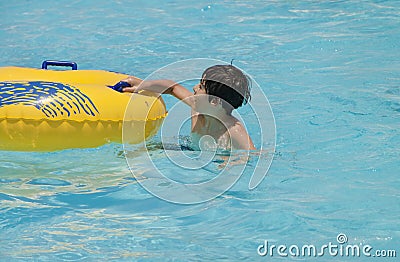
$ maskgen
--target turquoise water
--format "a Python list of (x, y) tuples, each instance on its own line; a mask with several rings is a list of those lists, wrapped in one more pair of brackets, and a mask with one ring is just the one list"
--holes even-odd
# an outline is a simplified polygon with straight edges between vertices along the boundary
[[(299, 245), (312, 244), (319, 247), (330, 242), (338, 244), (336, 239), (339, 233), (347, 234), (348, 244), (363, 246), (370, 245), (375, 250), (397, 250), (398, 257), (400, 242), (399, 167), (400, 121), (400, 1), (387, 1), (233, 1), (226, 2), (206, 1), (134, 1), (0, 1), (0, 66), (39, 67), (44, 59), (71, 60), (77, 62), (79, 69), (101, 69), (133, 74), (143, 78), (159, 68), (178, 60), (202, 57), (233, 61), (254, 78), (268, 97), (275, 116), (277, 132), (276, 152), (268, 175), (255, 190), (247, 190), (249, 175), (243, 175), (231, 190), (213, 200), (197, 205), (181, 205), (168, 203), (153, 196), (139, 185), (128, 169), (121, 145), (113, 144), (93, 149), (68, 150), (49, 153), (0, 152), (0, 260), (52, 261), (56, 260), (83, 261), (120, 259), (125, 260), (185, 261), (290, 259), (308, 261), (311, 257), (281, 257), (276, 253), (261, 258), (256, 249), (267, 239), (270, 245)], [(352, 258), (326, 255), (317, 259), (345, 261)], [(178, 175), (180, 170), (160, 159), (167, 171)], [(249, 125), (249, 133), (257, 137), (257, 126)], [(138, 152), (136, 165), (140, 168), (142, 153)], [(172, 98), (164, 97), (168, 105), (174, 102)]]

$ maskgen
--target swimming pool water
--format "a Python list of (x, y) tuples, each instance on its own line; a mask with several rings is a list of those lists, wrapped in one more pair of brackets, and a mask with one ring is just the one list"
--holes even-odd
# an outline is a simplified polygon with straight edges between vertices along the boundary
[[(128, 169), (121, 144), (112, 144), (93, 149), (75, 149), (48, 153), (0, 152), (0, 260), (76, 261), (109, 260), (191, 261), (288, 259), (279, 255), (260, 257), (256, 249), (267, 240), (271, 244), (288, 246), (310, 244), (321, 246), (330, 242), (337, 244), (336, 236), (343, 232), (348, 238), (348, 244), (371, 245), (374, 250), (396, 250), (399, 257), (400, 169), (399, 161), (400, 127), (400, 2), (396, 1), (192, 1), (46, 1), (0, 1), (0, 66), (39, 67), (44, 59), (72, 60), (78, 63), (78, 69), (102, 69), (132, 74), (144, 78), (158, 68), (179, 60), (202, 57), (233, 61), (254, 78), (268, 97), (275, 116), (277, 131), (276, 153), (268, 175), (255, 190), (248, 191), (249, 175), (244, 175), (232, 189), (216, 199), (197, 205), (176, 205), (156, 198), (141, 187)], [(174, 174), (181, 173), (162, 158), (159, 164)], [(317, 259), (346, 261), (352, 258), (326, 255)], [(249, 133), (256, 137), (256, 125), (249, 125)], [(308, 261), (310, 257), (293, 257), (289, 259)], [(165, 96), (168, 106), (175, 100)], [(139, 152), (137, 166), (141, 157)]]

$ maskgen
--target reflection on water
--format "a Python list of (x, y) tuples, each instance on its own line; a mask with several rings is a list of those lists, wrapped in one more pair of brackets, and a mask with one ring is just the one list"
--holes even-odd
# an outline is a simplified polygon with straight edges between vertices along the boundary
[(118, 155), (121, 145), (111, 144), (100, 148), (92, 149), (75, 149), (44, 153), (40, 152), (17, 152), (3, 151), (0, 155), (0, 192), (6, 195), (13, 196), (21, 196), (36, 199), (42, 196), (46, 196), (61, 192), (80, 193), (91, 193), (100, 191), (106, 187), (126, 184), (133, 182), (126, 178), (131, 177), (125, 163), (124, 158)]
[[(133, 183), (144, 172), (151, 170), (153, 166), (146, 165), (145, 156), (149, 155), (157, 167), (163, 170), (166, 175), (174, 180), (189, 183), (200, 183), (216, 177), (226, 166), (228, 162), (234, 166), (235, 162), (239, 163), (248, 152), (240, 152), (218, 151), (211, 160), (198, 169), (185, 169), (173, 162), (174, 159), (183, 160), (199, 161), (200, 151), (193, 151), (190, 145), (190, 136), (183, 136), (178, 139), (180, 144), (168, 143), (162, 143), (156, 137), (146, 142), (146, 147), (136, 145), (123, 148), (121, 144), (109, 144), (99, 148), (89, 149), (75, 149), (44, 153), (40, 152), (17, 152), (3, 151), (0, 155), (0, 192), (3, 206), (11, 205), (10, 201), (25, 202), (25, 200), (15, 198), (22, 197), (30, 199), (37, 199), (41, 197), (62, 193), (72, 193), (87, 194), (101, 192), (110, 187), (122, 187)], [(258, 152), (252, 152), (248, 160), (246, 172), (252, 172), (257, 162)], [(130, 168), (126, 164), (125, 156), (129, 160)], [(33, 203), (26, 203), (29, 207)], [(135, 177), (130, 172), (134, 173)]]
[(128, 164), (131, 169), (133, 174), (140, 184), (148, 191), (160, 198), (175, 203), (182, 203), (186, 204), (203, 202), (214, 198), (224, 193), (244, 176), (245, 178), (241, 183), (241, 190), (248, 190), (249, 186), (253, 185), (251, 181), (262, 181), (267, 172), (273, 155), (272, 150), (268, 151), (227, 150), (215, 151), (208, 150), (200, 151), (189, 150), (185, 151), (180, 147), (167, 144), (162, 145), (156, 141), (149, 143), (148, 150), (145, 145), (126, 146), (125, 150)]

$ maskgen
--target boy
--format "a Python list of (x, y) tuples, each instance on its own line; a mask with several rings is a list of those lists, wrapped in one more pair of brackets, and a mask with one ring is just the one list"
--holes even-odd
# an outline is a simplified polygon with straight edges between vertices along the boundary
[(181, 85), (171, 80), (153, 80), (143, 81), (132, 76), (125, 79), (111, 88), (125, 92), (138, 92), (144, 90), (162, 94), (170, 94), (181, 100), (192, 108), (191, 126), (192, 134), (192, 143), (198, 147), (202, 137), (207, 135), (213, 137), (219, 149), (237, 149), (252, 150), (256, 149), (252, 141), (242, 123), (231, 114), (233, 110), (248, 102), (250, 95), (249, 80), (240, 70), (232, 65), (215, 65), (205, 70), (199, 83), (193, 87), (194, 94)]

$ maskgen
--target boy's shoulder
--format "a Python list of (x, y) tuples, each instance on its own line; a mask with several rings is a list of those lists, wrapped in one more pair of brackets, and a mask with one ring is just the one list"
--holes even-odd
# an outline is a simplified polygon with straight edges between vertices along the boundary
[(228, 131), (230, 135), (231, 140), (234, 147), (234, 148), (241, 149), (252, 150), (256, 149), (245, 127), (240, 121), (236, 119), (234, 125), (230, 126), (229, 130)]
[(232, 135), (237, 134), (247, 133), (247, 132), (244, 126), (238, 119), (234, 118), (231, 125), (229, 125), (229, 131)]

